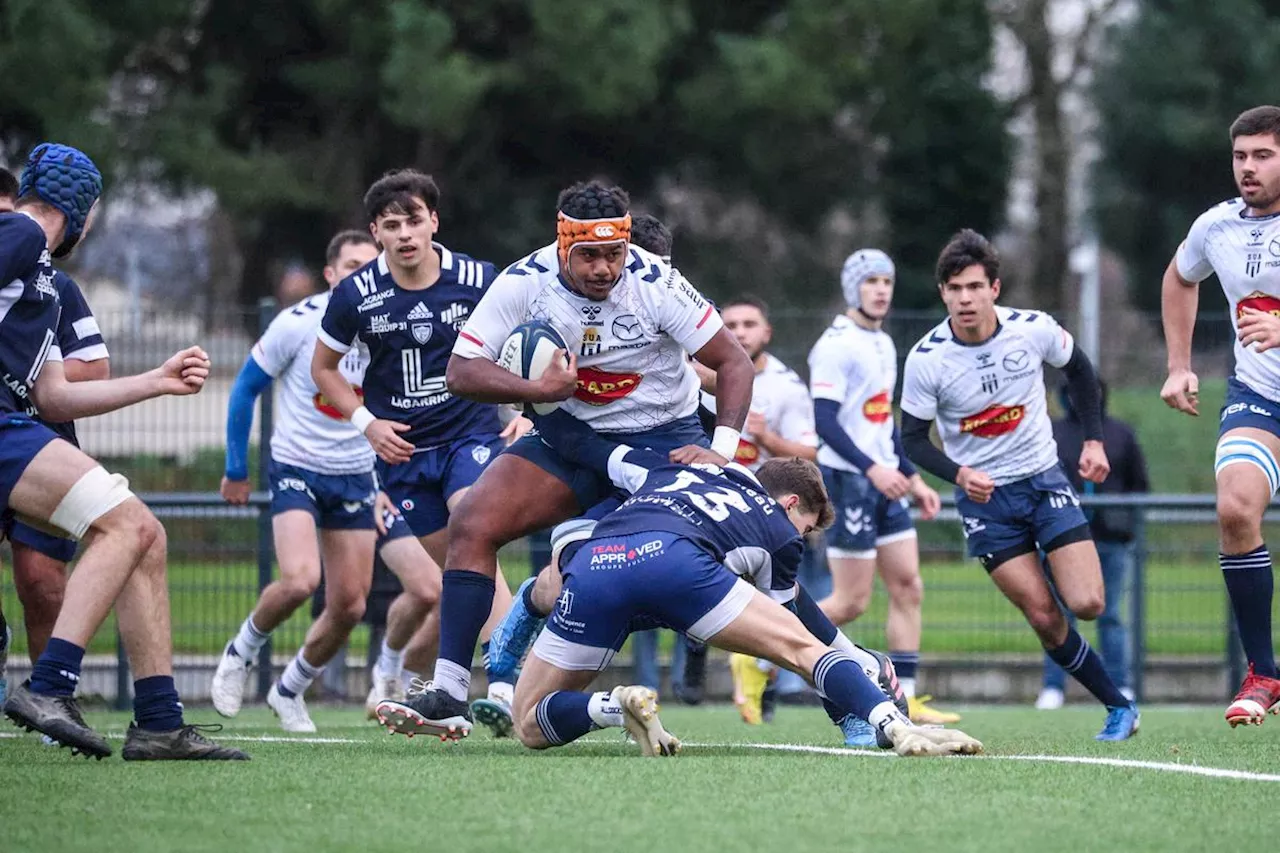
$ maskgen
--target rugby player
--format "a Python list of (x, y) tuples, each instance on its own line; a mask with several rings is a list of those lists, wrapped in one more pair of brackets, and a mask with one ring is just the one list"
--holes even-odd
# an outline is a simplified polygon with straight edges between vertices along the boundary
[[(464, 398), (446, 386), (445, 371), (456, 339), (497, 275), (494, 266), (450, 250), (432, 240), (439, 228), (440, 191), (430, 176), (406, 168), (385, 175), (370, 187), (363, 201), (371, 232), (382, 250), (373, 261), (343, 279), (333, 291), (319, 327), (311, 371), (319, 391), (342, 417), (349, 418), (378, 456), (375, 468), (379, 484), (433, 560), (442, 566), (450, 543), (447, 526), (473, 485), (511, 438), (530, 426), (521, 417), (502, 427), (497, 406)], [(449, 645), (447, 630), (440, 633), (441, 655), (466, 672), (467, 685), (477, 636), (485, 634), (510, 605), (511, 597), (504, 580), (495, 585), (490, 575), (485, 606), (465, 653)], [(482, 710), (498, 735), (510, 730), (511, 683), (491, 677)], [(370, 353), (360, 397), (340, 371), (343, 360), (358, 340)], [(499, 504), (506, 505), (511, 497), (505, 493)], [(426, 689), (419, 680), (410, 689)]]
[[(967, 228), (953, 236), (941, 252), (936, 269), (938, 287), (949, 316), (911, 348), (904, 368), (902, 444), (913, 463), (956, 486), (956, 500), (970, 557), (977, 557), (999, 590), (1022, 612), (1050, 657), (1088, 689), (1107, 709), (1106, 722), (1096, 739), (1119, 742), (1137, 733), (1141, 721), (1137, 706), (1125, 697), (1107, 674), (1100, 657), (1066, 620), (1040, 564), (1039, 552), (1045, 553), (1061, 601), (1080, 619), (1095, 620), (1105, 607), (1100, 562), (1075, 491), (1060, 466), (1046, 405), (1044, 363), (1062, 369), (1085, 432), (1078, 472), (1085, 481), (1102, 482), (1110, 470), (1103, 445), (1099, 386), (1093, 367), (1068, 333), (1047, 313), (996, 306), (1000, 291), (998, 253), (983, 236)], [(928, 432), (936, 419), (943, 449), (933, 446)]]
[[(448, 366), (447, 381), (451, 392), (479, 402), (562, 403), (568, 411), (603, 432), (625, 436), (632, 445), (670, 453), (674, 462), (727, 462), (734, 455), (749, 406), (754, 371), (746, 354), (722, 324), (713, 306), (675, 269), (655, 255), (630, 245), (629, 196), (619, 188), (590, 183), (571, 186), (558, 199), (557, 240), (510, 266), (499, 278), (463, 328)], [(437, 732), (458, 738), (469, 733), (473, 719), (465, 701), (470, 681), (469, 661), (478, 632), (493, 607), (495, 559), (499, 547), (528, 533), (574, 517), (608, 499), (615, 487), (598, 472), (568, 463), (536, 435), (527, 435), (502, 455), (480, 479), (450, 521), (450, 542), (441, 603), (441, 644), (431, 690), (409, 701)], [(535, 381), (515, 376), (494, 362), (510, 330), (530, 319), (548, 321), (571, 350)], [(718, 373), (718, 424), (710, 447), (696, 415), (698, 379), (684, 359), (686, 351)]]
[(1168, 375), (1160, 396), (1174, 410), (1198, 416), (1198, 379), (1191, 366), (1191, 346), (1198, 304), (1199, 283), (1215, 273), (1230, 306), (1235, 337), (1235, 365), (1221, 413), (1215, 467), (1220, 552), (1219, 562), (1249, 666), (1248, 674), (1224, 715), (1229, 725), (1262, 724), (1267, 711), (1280, 711), (1280, 675), (1277, 671), (1272, 636), (1273, 571), (1271, 558), (1262, 534), (1262, 519), (1280, 483), (1280, 319), (1280, 106), (1257, 106), (1242, 113), (1230, 126), (1233, 172), (1240, 196), (1216, 205), (1198, 217), (1163, 275), (1162, 318), (1168, 351)]
[[(822, 442), (817, 459), (837, 515), (837, 524), (828, 534), (827, 555), (833, 581), (832, 593), (819, 604), (837, 626), (856, 620), (868, 608), (877, 571), (890, 598), (885, 628), (889, 654), (909, 702), (912, 720), (918, 723), (952, 723), (960, 716), (928, 707), (926, 697), (916, 697), (916, 678), (921, 640), (923, 585), (920, 574), (917, 535), (907, 508), (908, 498), (917, 504), (925, 521), (935, 517), (941, 507), (938, 494), (924, 482), (903, 452), (892, 408), (897, 380), (897, 353), (892, 338), (881, 328), (892, 304), (896, 272), (891, 258), (879, 249), (861, 249), (848, 256), (841, 271), (841, 285), (847, 308), (820, 337), (809, 354), (810, 383), (817, 433)], [(853, 739), (871, 740), (873, 734), (867, 729)]]
[(119, 475), (113, 475), (28, 413), (31, 403), (48, 422), (65, 422), (114, 410), (157, 396), (197, 394), (209, 374), (208, 356), (198, 347), (186, 348), (149, 373), (118, 379), (68, 382), (56, 340), (60, 303), (50, 257), (65, 258), (81, 239), (103, 186), (98, 169), (82, 151), (47, 142), (32, 151), (22, 176), (16, 213), (0, 213), (0, 279), (9, 283), (0, 291), (3, 308), (0, 323), (0, 500), (26, 522), (88, 541), (67, 585), (58, 618), (28, 681), (9, 692), (3, 711), (21, 727), (38, 731), (78, 753), (101, 758), (111, 754), (109, 743), (85, 723), (74, 695), (86, 647), (114, 605), (134, 678), (134, 719), (126, 735), (123, 756), (126, 760), (246, 759), (245, 753), (209, 742), (194, 725), (186, 725), (173, 677), (164, 529)]

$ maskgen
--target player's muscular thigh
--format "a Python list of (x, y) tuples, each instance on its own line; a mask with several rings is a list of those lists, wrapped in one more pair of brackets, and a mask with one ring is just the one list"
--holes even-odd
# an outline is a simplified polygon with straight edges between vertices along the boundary
[(572, 491), (564, 482), (525, 459), (510, 455), (502, 455), (491, 464), (469, 490), (451, 517), (449, 524), (449, 555), (446, 568), (464, 568), (491, 574), (496, 571), (496, 553), (498, 548), (520, 537), (571, 518), (579, 511)]
[[(1217, 509), (1223, 550), (1228, 553), (1242, 553), (1262, 545), (1261, 520), (1272, 496), (1270, 482), (1263, 469), (1257, 464), (1230, 464), (1220, 469), (1216, 477)], [(1280, 438), (1265, 430), (1249, 427), (1243, 427), (1227, 431), (1220, 441), (1237, 438), (1257, 442), (1270, 452), (1272, 459), (1280, 460)]]

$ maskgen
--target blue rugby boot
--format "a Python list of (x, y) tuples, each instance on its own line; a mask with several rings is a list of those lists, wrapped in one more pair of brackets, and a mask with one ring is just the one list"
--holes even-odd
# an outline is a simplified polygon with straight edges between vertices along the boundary
[(511, 608), (492, 632), (489, 639), (488, 664), (490, 681), (514, 682), (517, 668), (533, 639), (545, 621), (545, 617), (540, 617), (532, 613), (525, 604), (526, 591), (535, 583), (536, 577), (531, 577), (522, 582), (514, 597)]
[(1135, 703), (1127, 706), (1108, 707), (1108, 713), (1104, 726), (1095, 739), (1099, 741), (1121, 741), (1126, 740), (1138, 733), (1140, 726), (1140, 713)]

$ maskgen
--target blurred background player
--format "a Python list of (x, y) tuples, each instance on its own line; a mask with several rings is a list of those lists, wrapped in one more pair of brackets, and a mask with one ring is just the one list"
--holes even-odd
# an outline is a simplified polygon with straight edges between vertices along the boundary
[[(1000, 293), (999, 256), (989, 242), (971, 229), (958, 232), (941, 251), (935, 275), (949, 316), (912, 347), (906, 362), (902, 399), (904, 447), (914, 462), (945, 481), (957, 483), (956, 498), (970, 557), (977, 557), (997, 587), (1023, 613), (1049, 655), (1097, 698), (1109, 712), (1097, 740), (1120, 741), (1137, 734), (1140, 722), (1138, 709), (1109, 677), (1098, 654), (1065, 619), (1038, 559), (1045, 552), (1060, 599), (1079, 619), (1095, 619), (1102, 613), (1105, 599), (1098, 556), (1077, 497), (1060, 464), (1047, 411), (1043, 364), (1062, 368), (1082, 423), (1084, 444), (1076, 465), (1082, 479), (1098, 483), (1106, 479), (1110, 467), (1104, 450), (1098, 382), (1091, 363), (1066, 331), (1044, 312), (1003, 308), (994, 304)], [(935, 419), (942, 442), (941, 451), (930, 442), (929, 431)]]
[[(734, 454), (749, 407), (753, 369), (744, 351), (724, 328), (713, 306), (675, 269), (650, 253), (630, 245), (630, 197), (622, 189), (589, 182), (568, 187), (557, 200), (557, 239), (505, 270), (464, 327), (447, 370), (448, 387), (455, 393), (486, 402), (563, 403), (564, 408), (603, 432), (626, 435), (631, 443), (668, 453), (678, 462), (710, 461), (725, 464)], [(597, 472), (568, 462), (532, 434), (514, 443), (479, 481), (450, 523), (450, 546), (441, 607), (441, 648), (431, 691), (411, 704), (441, 734), (466, 735), (472, 722), (465, 701), (471, 673), (465, 664), (494, 596), (493, 576), (498, 548), (519, 537), (578, 515), (608, 500), (616, 508), (613, 485)], [(532, 318), (550, 322), (570, 349), (564, 362), (558, 357), (537, 381), (522, 379), (496, 363), (500, 347), (515, 326)], [(710, 448), (697, 416), (698, 379), (685, 360), (687, 352), (718, 373), (719, 422)], [(536, 625), (538, 615), (525, 611), (523, 602), (534, 585), (526, 581), (514, 610), (513, 646), (522, 647)], [(513, 674), (519, 658), (494, 653), (504, 670)], [(555, 573), (543, 572), (538, 578), (558, 583)]]
[[(814, 425), (813, 406), (806, 386), (796, 373), (767, 351), (773, 332), (766, 304), (753, 296), (742, 296), (724, 303), (720, 310), (723, 322), (751, 359), (755, 372), (751, 407), (734, 461), (755, 472), (770, 458), (795, 457), (816, 461), (818, 441)], [(734, 687), (734, 701), (745, 721), (754, 725), (763, 722), (767, 710), (765, 699), (772, 681), (779, 674), (771, 662), (742, 655), (731, 655), (730, 663)], [(704, 377), (703, 390), (714, 392), (714, 375)]]
[(2, 710), (22, 728), (38, 731), (74, 752), (103, 759), (113, 752), (108, 742), (85, 723), (75, 696), (86, 646), (114, 606), (134, 679), (134, 719), (125, 735), (124, 760), (232, 760), (248, 758), (244, 753), (212, 743), (185, 720), (173, 677), (164, 529), (119, 475), (113, 475), (28, 413), (29, 402), (49, 421), (62, 422), (108, 412), (157, 396), (194, 394), (202, 388), (211, 364), (200, 347), (186, 348), (149, 373), (119, 379), (67, 382), (56, 340), (60, 303), (50, 259), (67, 257), (84, 235), (102, 187), (101, 175), (87, 155), (67, 146), (45, 142), (30, 153), (20, 184), (17, 212), (0, 214), (0, 272), (9, 301), (0, 321), (0, 369), (9, 377), (0, 391), (0, 495), (7, 511), (88, 542), (65, 589), (63, 606), (29, 680), (10, 691)]
[[(325, 311), (314, 352), (312, 374), (320, 391), (342, 417), (349, 418), (378, 456), (377, 480), (434, 561), (443, 566), (449, 542), (448, 522), (473, 485), (506, 444), (506, 438), (529, 426), (517, 417), (503, 430), (496, 406), (459, 397), (446, 384), (445, 373), (455, 341), (497, 274), (493, 265), (456, 253), (432, 240), (438, 229), (439, 190), (430, 176), (408, 169), (388, 173), (371, 186), (363, 200), (371, 231), (382, 250), (375, 260), (338, 284)], [(487, 587), (483, 614), (466, 650), (448, 645), (446, 631), (440, 638), (441, 655), (465, 672), (467, 685), (476, 642), (507, 609), (512, 599), (504, 579), (495, 588), (492, 576), (479, 585)], [(498, 736), (510, 731), (513, 684), (491, 676), (486, 700), (478, 700), (478, 708)], [(346, 380), (339, 367), (357, 343), (370, 351), (361, 398)], [(493, 508), (505, 510), (513, 500), (508, 492)]]
[[(249, 668), (273, 631), (310, 597), (320, 583), (323, 557), (326, 607), (310, 628), (305, 643), (268, 693), (267, 701), (287, 732), (315, 731), (304, 700), (305, 691), (337, 653), (361, 619), (372, 578), (375, 541), (374, 454), (361, 434), (321, 395), (310, 373), (317, 332), (331, 293), (326, 290), (280, 312), (254, 346), (233, 387), (228, 411), (226, 468), (220, 491), (228, 502), (243, 506), (250, 497), (247, 450), (255, 400), (277, 378), (283, 380), (271, 443), (269, 468), (275, 547), (281, 578), (264, 588), (255, 607), (224, 650), (210, 688), (217, 712), (231, 718), (240, 711)], [(378, 541), (383, 559), (400, 578), (405, 591), (392, 607), (371, 693), (402, 696), (399, 670), (405, 643), (438, 598), (438, 571), (417, 543), (398, 542), (393, 529)], [(373, 239), (366, 231), (342, 231), (329, 241), (323, 275), (330, 288), (378, 255)], [(343, 376), (358, 389), (367, 367), (367, 352), (357, 347), (342, 362)]]
[[(1129, 636), (1125, 623), (1125, 605), (1133, 574), (1137, 517), (1135, 510), (1125, 507), (1098, 507), (1086, 511), (1101, 566), (1105, 599), (1104, 611), (1097, 621), (1100, 652), (1108, 674), (1128, 698), (1133, 699)], [(1084, 494), (1122, 494), (1145, 493), (1149, 490), (1146, 461), (1132, 426), (1107, 414), (1107, 385), (1099, 380), (1100, 402), (1103, 424), (1103, 441), (1111, 468), (1109, 476), (1100, 485), (1082, 479), (1073, 463), (1083, 451), (1084, 426), (1064, 384), (1059, 390), (1065, 416), (1053, 422), (1053, 434), (1062, 468), (1076, 489)], [(1034, 705), (1040, 710), (1055, 710), (1064, 703), (1066, 672), (1046, 654), (1042, 689)]]
[(1221, 415), (1215, 465), (1221, 569), (1250, 670), (1224, 717), (1232, 726), (1262, 723), (1268, 710), (1280, 707), (1280, 674), (1276, 667), (1272, 630), (1273, 573), (1271, 557), (1262, 535), (1262, 519), (1280, 483), (1280, 290), (1280, 269), (1262, 248), (1277, 245), (1280, 207), (1280, 106), (1259, 106), (1243, 112), (1230, 126), (1234, 177), (1240, 197), (1214, 206), (1197, 218), (1164, 274), (1162, 286), (1162, 319), (1168, 351), (1168, 376), (1160, 395), (1171, 408), (1198, 416), (1198, 378), (1191, 368), (1192, 341), (1198, 304), (1199, 283), (1216, 273), (1228, 303), (1235, 333), (1234, 366)]
[[(841, 626), (862, 616), (869, 604), (878, 570), (890, 599), (885, 629), (889, 655), (910, 704), (912, 720), (922, 723), (957, 722), (958, 715), (929, 708), (926, 697), (915, 696), (921, 636), (923, 585), (920, 575), (917, 535), (906, 505), (908, 497), (918, 504), (923, 520), (933, 519), (941, 507), (937, 493), (925, 483), (903, 451), (892, 405), (898, 376), (896, 347), (882, 327), (892, 302), (895, 279), (894, 262), (880, 249), (862, 249), (848, 256), (842, 268), (841, 284), (847, 308), (815, 343), (809, 355), (810, 384), (817, 432), (822, 444), (817, 458), (837, 513), (836, 523), (826, 535), (833, 590), (819, 605), (834, 623)], [(868, 740), (873, 733), (863, 730), (861, 740)]]

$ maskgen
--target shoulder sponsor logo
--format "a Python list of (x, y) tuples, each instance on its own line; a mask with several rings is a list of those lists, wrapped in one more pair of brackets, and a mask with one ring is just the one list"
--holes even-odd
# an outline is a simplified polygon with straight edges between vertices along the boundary
[(577, 389), (574, 395), (576, 399), (593, 406), (604, 406), (630, 395), (642, 382), (644, 374), (632, 373), (614, 373), (591, 367), (580, 367), (577, 374)]
[(471, 448), (471, 455), (476, 464), (483, 465), (487, 464), (491, 457), (491, 449), (487, 446), (479, 445)]
[(886, 388), (863, 403), (863, 415), (870, 422), (878, 424), (888, 421), (892, 416), (892, 407), (890, 393)]
[(456, 331), (460, 330), (468, 318), (471, 309), (469, 305), (455, 302), (450, 304), (448, 308), (442, 311), (440, 319), (446, 324), (451, 326)]
[(1025, 409), (1023, 405), (1006, 406), (997, 404), (979, 413), (961, 420), (960, 431), (981, 438), (993, 438), (1013, 432), (1023, 420)]
[(1237, 321), (1243, 317), (1246, 308), (1270, 314), (1274, 316), (1280, 316), (1280, 298), (1255, 290), (1239, 301), (1236, 307), (1236, 315)]
[(414, 340), (420, 344), (425, 344), (431, 339), (433, 332), (433, 327), (431, 323), (414, 323), (411, 329)]
[(1014, 373), (1025, 369), (1028, 365), (1030, 360), (1030, 356), (1027, 350), (1020, 349), (1007, 354), (1002, 359), (1002, 367), (1007, 371)]
[(644, 333), (639, 319), (633, 314), (623, 314), (614, 319), (611, 326), (612, 334), (620, 340), (628, 343), (638, 340)]
[[(347, 420), (328, 397), (318, 392), (313, 397), (313, 404), (315, 409), (322, 414), (335, 420), (342, 421)], [(363, 389), (357, 385), (352, 387), (359, 399), (363, 400), (364, 396)]]

